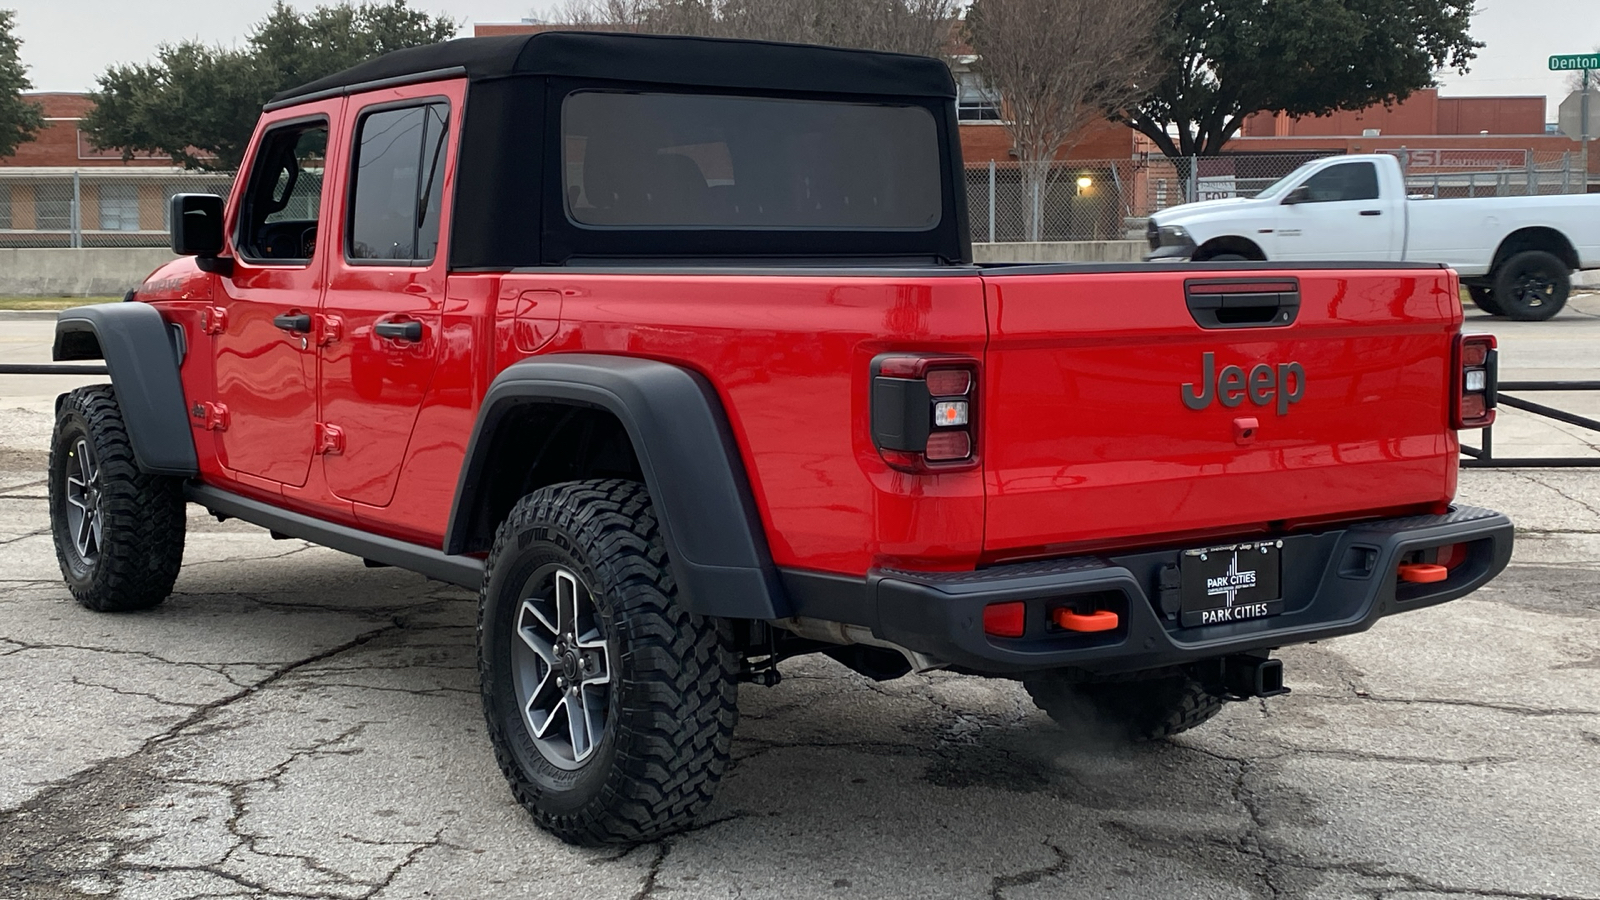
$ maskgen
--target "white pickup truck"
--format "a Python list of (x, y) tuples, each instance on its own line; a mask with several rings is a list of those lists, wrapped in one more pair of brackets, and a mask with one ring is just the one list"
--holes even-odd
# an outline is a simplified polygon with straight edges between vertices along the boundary
[(1521, 320), (1543, 320), (1555, 315), (1567, 301), (1573, 270), (1600, 269), (1600, 195), (1541, 196), (1443, 199), (1409, 199), (1398, 158), (1387, 154), (1334, 156), (1309, 162), (1253, 197), (1213, 200), (1171, 207), (1152, 216), (1147, 232), (1152, 251), (1147, 260), (1440, 262), (1455, 268), (1475, 303), (1487, 312)]

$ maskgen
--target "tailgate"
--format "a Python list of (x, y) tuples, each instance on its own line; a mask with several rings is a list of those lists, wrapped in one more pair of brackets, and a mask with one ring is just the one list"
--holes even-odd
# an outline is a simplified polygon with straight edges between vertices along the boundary
[(999, 270), (985, 274), (989, 336), (980, 412), (986, 489), (985, 553), (997, 557), (1106, 545), (1191, 540), (1289, 528), (1309, 520), (1349, 519), (1445, 501), (1454, 493), (1458, 446), (1447, 416), (1454, 342), (1462, 317), (1454, 273), (1439, 268), (1175, 270), (1153, 267), (1135, 272)]

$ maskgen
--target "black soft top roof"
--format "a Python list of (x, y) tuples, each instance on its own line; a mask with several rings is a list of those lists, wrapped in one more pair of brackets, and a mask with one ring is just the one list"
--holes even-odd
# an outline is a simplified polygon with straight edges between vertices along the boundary
[(955, 87), (948, 69), (940, 60), (913, 55), (769, 42), (655, 35), (550, 31), (533, 34), (461, 39), (392, 52), (274, 96), (271, 106), (281, 106), (298, 99), (348, 92), (370, 82), (410, 78), (455, 69), (475, 81), (519, 75), (562, 76), (705, 87), (889, 96), (955, 97)]

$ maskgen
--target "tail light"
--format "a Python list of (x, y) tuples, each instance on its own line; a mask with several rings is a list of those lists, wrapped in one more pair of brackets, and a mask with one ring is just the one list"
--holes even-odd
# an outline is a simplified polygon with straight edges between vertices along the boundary
[(1492, 335), (1463, 335), (1458, 337), (1455, 356), (1456, 380), (1452, 398), (1452, 427), (1456, 429), (1472, 429), (1486, 427), (1495, 421), (1497, 374), (1497, 360), (1496, 341)]
[(978, 363), (971, 358), (896, 354), (877, 357), (872, 364), (871, 426), (873, 441), (883, 459), (894, 469), (914, 473), (932, 473), (971, 468), (977, 465)]

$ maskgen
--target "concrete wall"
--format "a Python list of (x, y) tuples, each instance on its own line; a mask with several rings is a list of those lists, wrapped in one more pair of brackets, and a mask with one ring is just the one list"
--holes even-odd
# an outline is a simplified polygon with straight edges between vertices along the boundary
[(141, 282), (152, 271), (176, 257), (168, 250), (159, 248), (26, 248), (22, 249), (0, 249), (0, 296), (105, 296), (120, 295)]
[(1126, 240), (1120, 241), (1051, 242), (1031, 243), (974, 243), (975, 261), (991, 263), (1017, 262), (1021, 263), (1050, 262), (1138, 262), (1149, 249), (1145, 241)]

